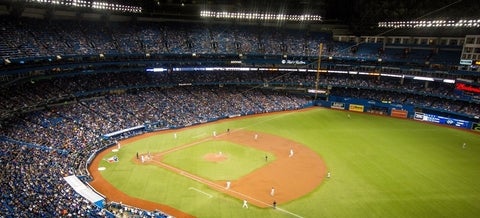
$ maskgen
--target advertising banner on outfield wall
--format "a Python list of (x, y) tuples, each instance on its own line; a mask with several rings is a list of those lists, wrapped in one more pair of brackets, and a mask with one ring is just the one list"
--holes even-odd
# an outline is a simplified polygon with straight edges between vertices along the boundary
[(472, 128), (473, 131), (479, 131), (480, 133), (480, 123), (473, 123)]
[(363, 105), (351, 104), (349, 106), (349, 110), (352, 111), (360, 112), (364, 112), (364, 107)]
[(408, 111), (404, 110), (402, 110), (392, 109), (391, 111), (391, 115), (392, 117), (407, 118), (408, 114)]
[(341, 110), (345, 109), (345, 103), (337, 102), (332, 102), (331, 104), (331, 108), (339, 109), (343, 109)]
[(463, 120), (445, 117), (432, 114), (429, 114), (416, 112), (414, 118), (415, 120), (419, 120), (429, 122), (453, 126), (470, 129), (471, 127), (471, 123), (472, 122)]

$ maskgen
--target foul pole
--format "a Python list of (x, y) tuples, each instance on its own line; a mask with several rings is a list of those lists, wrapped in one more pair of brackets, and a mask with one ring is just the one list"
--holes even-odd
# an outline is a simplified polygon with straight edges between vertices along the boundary
[(323, 43), (320, 43), (319, 46), (318, 58), (317, 67), (317, 71), (315, 85), (315, 97), (314, 99), (316, 102), (317, 98), (318, 93), (317, 93), (319, 82), (320, 72), (321, 58), (323, 47)]

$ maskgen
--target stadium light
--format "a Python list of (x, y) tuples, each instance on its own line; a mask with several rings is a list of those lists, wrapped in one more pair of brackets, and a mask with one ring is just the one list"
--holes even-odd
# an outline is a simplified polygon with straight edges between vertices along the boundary
[(434, 79), (429, 77), (416, 76), (412, 79), (416, 80), (429, 81), (434, 81)]
[(425, 21), (427, 20), (417, 21), (400, 21), (384, 22), (380, 22), (378, 23), (378, 27), (383, 28), (420, 28), (443, 27), (459, 27), (476, 28), (480, 27), (480, 19), (476, 19), (478, 20), (456, 20), (458, 21), (452, 20), (433, 20)]
[(238, 19), (255, 20), (259, 20), (292, 21), (322, 21), (322, 17), (319, 15), (311, 15), (307, 14), (301, 15), (289, 15), (281, 14), (259, 13), (243, 13), (227, 12), (221, 11), (223, 12), (207, 11), (200, 11), (200, 16), (205, 18), (228, 19)]
[(449, 79), (443, 79), (443, 82), (446, 83), (454, 84), (455, 82), (455, 80)]
[(26, 0), (26, 2), (38, 3), (43, 4), (50, 4), (67, 6), (78, 7), (84, 7), (103, 10), (108, 10), (124, 12), (137, 13), (141, 13), (142, 11), (142, 7), (137, 6), (123, 5), (114, 3), (110, 3), (98, 1), (76, 0), (67, 0), (69, 1), (61, 0)]

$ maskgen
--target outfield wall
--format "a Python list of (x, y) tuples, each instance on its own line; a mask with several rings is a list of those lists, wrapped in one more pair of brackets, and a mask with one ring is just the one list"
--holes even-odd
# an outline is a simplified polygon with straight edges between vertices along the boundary
[(387, 102), (388, 101), (380, 101), (333, 96), (329, 96), (328, 100), (321, 100), (317, 101), (317, 105), (334, 109), (346, 110), (354, 112), (364, 112), (400, 118), (407, 118), (416, 120), (461, 128), (480, 132), (480, 123), (477, 118), (445, 111), (440, 109), (416, 107), (413, 105), (405, 105)]
[(475, 131), (480, 132), (480, 123), (473, 123), (472, 126), (472, 130)]
[(318, 104), (325, 107), (329, 108), (340, 109), (348, 110), (356, 112), (378, 112), (378, 114), (387, 115), (391, 115), (392, 111), (397, 112), (402, 111), (402, 115), (398, 117), (413, 118), (415, 110), (415, 107), (412, 105), (405, 105), (388, 102), (383, 102), (374, 100), (360, 99), (345, 97), (333, 96), (329, 96), (328, 101), (319, 101)]

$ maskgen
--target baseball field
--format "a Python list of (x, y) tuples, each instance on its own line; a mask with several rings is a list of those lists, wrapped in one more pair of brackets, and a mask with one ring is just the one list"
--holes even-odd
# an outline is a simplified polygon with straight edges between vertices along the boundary
[[(194, 126), (182, 129), (153, 132), (125, 140), (99, 154), (88, 168), (94, 178), (90, 185), (111, 200), (152, 210), (160, 209), (179, 217), (478, 217), (480, 213), (480, 135), (471, 132), (409, 120), (314, 107), (309, 109), (243, 117)], [(242, 207), (244, 199), (248, 201), (248, 208)], [(118, 157), (118, 162), (111, 161), (114, 156)], [(276, 209), (271, 205), (276, 201)]]

